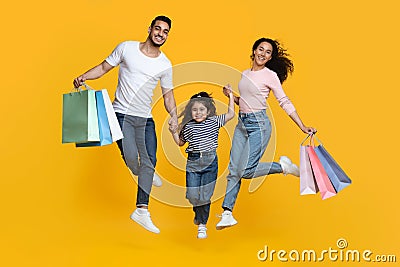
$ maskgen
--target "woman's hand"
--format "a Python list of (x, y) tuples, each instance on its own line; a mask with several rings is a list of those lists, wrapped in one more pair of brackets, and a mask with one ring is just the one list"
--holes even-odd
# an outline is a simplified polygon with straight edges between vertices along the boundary
[(230, 84), (228, 84), (223, 87), (223, 92), (225, 96), (229, 97), (232, 92), (233, 94), (233, 92), (232, 88)]
[(308, 134), (314, 134), (318, 131), (314, 128), (312, 127), (303, 126), (301, 130), (305, 133)]

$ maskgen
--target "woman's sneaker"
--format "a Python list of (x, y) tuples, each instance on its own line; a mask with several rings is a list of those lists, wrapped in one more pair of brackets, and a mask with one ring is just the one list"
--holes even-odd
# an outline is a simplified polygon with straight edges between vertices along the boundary
[(282, 168), (284, 176), (285, 175), (290, 174), (298, 177), (300, 176), (299, 169), (289, 158), (285, 156), (281, 156), (279, 162)]
[(206, 226), (203, 224), (199, 224), (198, 229), (198, 231), (197, 238), (202, 239), (208, 238), (207, 237), (207, 231), (206, 233), (207, 229)]
[(231, 211), (227, 210), (226, 210), (222, 213), (220, 222), (217, 223), (216, 228), (218, 230), (224, 229), (225, 228), (230, 227), (237, 224), (237, 222), (234, 218)]

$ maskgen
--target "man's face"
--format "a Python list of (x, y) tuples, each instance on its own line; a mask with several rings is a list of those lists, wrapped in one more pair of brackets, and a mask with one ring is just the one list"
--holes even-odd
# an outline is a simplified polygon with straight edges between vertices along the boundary
[(157, 20), (154, 25), (154, 26), (149, 28), (149, 37), (148, 37), (154, 46), (159, 47), (161, 47), (165, 42), (168, 36), (169, 32), (169, 27), (167, 23), (163, 21)]

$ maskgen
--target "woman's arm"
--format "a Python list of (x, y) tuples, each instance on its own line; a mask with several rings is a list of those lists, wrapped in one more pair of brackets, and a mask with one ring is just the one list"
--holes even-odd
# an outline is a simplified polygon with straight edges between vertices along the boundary
[(288, 97), (285, 93), (279, 80), (276, 74), (268, 81), (269, 83), (269, 87), (272, 91), (280, 106), (289, 116), (303, 132), (308, 134), (311, 133), (316, 133), (317, 131), (315, 128), (311, 127), (305, 126), (299, 116), (294, 106)]
[(312, 127), (308, 127), (304, 125), (297, 112), (295, 111), (294, 110), (289, 116), (303, 132), (309, 134), (318, 132), (317, 131), (316, 129)]

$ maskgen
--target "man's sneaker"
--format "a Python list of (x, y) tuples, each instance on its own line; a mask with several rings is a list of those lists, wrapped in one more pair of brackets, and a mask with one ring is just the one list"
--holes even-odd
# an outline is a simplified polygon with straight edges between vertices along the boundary
[(160, 177), (154, 172), (153, 179), (153, 185), (158, 187), (162, 186), (162, 181)]
[(206, 232), (207, 230), (206, 226), (204, 224), (200, 224), (198, 227), (198, 231), (197, 238), (202, 239), (207, 238), (207, 232)]
[(237, 222), (232, 215), (232, 212), (228, 210), (226, 210), (222, 213), (220, 222), (217, 223), (216, 228), (218, 230), (220, 230), (225, 228), (230, 227), (237, 224)]
[(138, 209), (137, 209), (131, 214), (130, 218), (143, 227), (147, 230), (157, 234), (161, 232), (160, 231), (153, 223), (150, 216), (150, 212), (144, 209), (141, 210), (143, 211), (138, 211)]
[(298, 177), (300, 176), (299, 169), (289, 158), (285, 156), (281, 156), (279, 162), (282, 168), (284, 176), (285, 175), (290, 174)]

